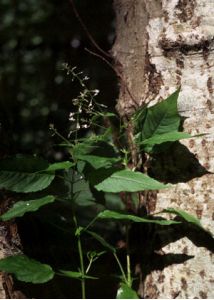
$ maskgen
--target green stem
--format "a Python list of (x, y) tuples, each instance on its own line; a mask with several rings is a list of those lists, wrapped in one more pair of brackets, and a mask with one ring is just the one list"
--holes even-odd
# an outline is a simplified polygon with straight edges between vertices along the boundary
[(131, 288), (132, 284), (131, 269), (130, 255), (129, 242), (129, 225), (130, 224), (126, 225), (126, 238), (127, 252), (126, 256), (127, 270), (127, 283), (130, 288)]
[(130, 264), (130, 255), (128, 252), (126, 257), (127, 261), (127, 283), (130, 288), (132, 285), (131, 271)]
[(115, 260), (116, 260), (122, 275), (124, 282), (128, 284), (128, 280), (127, 279), (124, 271), (122, 266), (116, 253), (113, 253), (113, 254), (115, 258)]
[[(85, 269), (84, 264), (83, 253), (81, 239), (79, 234), (77, 234), (77, 241), (79, 257), (80, 263), (80, 267), (81, 273), (84, 277), (85, 273)], [(81, 280), (82, 297), (82, 299), (86, 299), (86, 293), (85, 284), (85, 280), (83, 277)], [(76, 216), (77, 215), (73, 214), (73, 218), (76, 230), (78, 227)]]
[(51, 130), (53, 130), (55, 134), (59, 137), (65, 142), (66, 142), (67, 145), (72, 145), (69, 141), (60, 134), (55, 128), (51, 128)]
[(85, 273), (87, 274), (89, 271), (93, 262), (93, 259), (90, 259), (88, 266), (86, 269)]
[[(78, 236), (78, 249), (80, 261), (80, 266), (81, 272), (84, 277), (85, 274), (84, 266), (83, 255), (82, 246), (80, 236)], [(83, 277), (81, 280), (82, 295), (82, 299), (86, 299), (86, 293), (85, 284), (85, 280)]]
[(97, 221), (98, 217), (96, 215), (96, 217), (91, 220), (93, 221), (90, 221), (88, 225), (84, 228), (83, 229), (82, 231), (87, 231), (89, 227), (90, 227)]
[[(82, 245), (80, 235), (80, 233), (79, 233), (75, 236), (77, 236), (77, 243), (79, 256), (80, 264), (80, 268), (82, 276), (86, 275), (85, 274), (85, 271), (83, 255)], [(86, 295), (85, 280), (86, 279), (82, 278), (81, 281), (82, 299), (86, 299)], [(74, 221), (75, 232), (77, 231), (78, 227), (77, 219), (76, 216), (75, 211), (72, 206), (73, 223)], [(75, 172), (73, 169), (72, 176), (72, 185), (70, 193), (71, 199), (73, 202), (73, 185)]]

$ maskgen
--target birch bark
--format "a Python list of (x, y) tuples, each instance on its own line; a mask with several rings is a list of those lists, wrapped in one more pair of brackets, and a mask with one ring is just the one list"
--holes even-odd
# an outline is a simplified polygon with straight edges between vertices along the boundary
[[(179, 98), (179, 110), (181, 115), (187, 118), (184, 123), (184, 130), (190, 134), (209, 133), (205, 136), (183, 142), (189, 150), (210, 173), (178, 184), (170, 190), (158, 192), (149, 212), (155, 212), (167, 207), (181, 208), (199, 217), (204, 227), (213, 232), (214, 184), (214, 136), (213, 132), (214, 118), (213, 76), (214, 72), (214, 4), (212, 0), (114, 0), (116, 19), (116, 40), (112, 51), (117, 67), (120, 72), (125, 83), (121, 83), (120, 93), (117, 106), (120, 116), (131, 116), (136, 106), (141, 106), (148, 102), (152, 104), (165, 98), (181, 85), (181, 90)], [(165, 246), (160, 250), (165, 254), (173, 253), (191, 255), (195, 257), (181, 264), (173, 264), (161, 270), (153, 270), (146, 278), (140, 290), (141, 294), (144, 298), (214, 298), (213, 281), (214, 268), (212, 252), (201, 244), (197, 247), (192, 241), (184, 237)]]

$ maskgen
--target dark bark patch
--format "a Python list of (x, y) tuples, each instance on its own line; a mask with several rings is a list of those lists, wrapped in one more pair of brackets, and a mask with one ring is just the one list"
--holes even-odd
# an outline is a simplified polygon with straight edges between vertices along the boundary
[(207, 81), (207, 86), (208, 90), (211, 95), (213, 94), (213, 88), (212, 77), (209, 77)]
[(188, 253), (188, 249), (186, 245), (183, 250), (183, 253), (187, 255)]
[(179, 67), (181, 69), (185, 68), (184, 67), (184, 61), (178, 58), (177, 57), (176, 62), (177, 67)]
[(212, 104), (211, 100), (208, 99), (206, 103), (208, 107), (208, 108), (210, 111), (211, 113), (212, 111)]
[(152, 276), (150, 276), (148, 282), (147, 280), (146, 294), (148, 295), (144, 295), (145, 299), (148, 298), (154, 299), (158, 299), (159, 297), (159, 292), (157, 286), (155, 282), (153, 282)]
[(189, 148), (193, 148), (195, 146), (195, 142), (192, 138), (189, 142)]
[(206, 274), (204, 270), (202, 270), (199, 272), (199, 276), (200, 275), (203, 280)]
[(181, 279), (181, 285), (182, 289), (186, 291), (187, 289), (187, 282), (185, 278), (183, 276)]
[(199, 294), (202, 300), (203, 299), (207, 299), (207, 293), (203, 291), (200, 291)]
[(147, 210), (148, 213), (152, 213), (155, 212), (157, 200), (157, 192), (155, 191), (151, 191), (147, 192), (146, 206)]
[(167, 11), (165, 9), (163, 12), (163, 17), (165, 22), (167, 23), (169, 20), (169, 15)]
[(149, 94), (156, 95), (159, 93), (161, 86), (162, 85), (163, 85), (162, 75), (157, 70), (155, 64), (152, 64), (150, 61), (150, 55), (147, 53), (146, 59), (145, 72), (147, 74), (148, 82), (148, 88)]
[(179, 1), (175, 8), (175, 13), (182, 23), (183, 22), (188, 22), (186, 21), (191, 20), (194, 15), (194, 10), (196, 5), (195, 0), (179, 0)]
[(181, 291), (172, 291), (171, 294), (171, 298), (174, 299), (175, 299), (179, 296), (180, 292)]
[(159, 284), (160, 283), (163, 283), (165, 278), (165, 275), (163, 274), (161, 274), (158, 279)]
[(172, 40), (168, 38), (163, 33), (159, 41), (159, 46), (161, 47), (163, 51), (163, 55), (167, 57), (174, 57), (177, 52), (179, 52), (187, 56), (189, 52), (194, 52), (199, 53), (197, 52), (202, 52), (202, 53), (204, 60), (207, 60), (209, 53), (209, 49), (211, 44), (211, 40), (210, 40), (203, 38), (198, 39), (195, 43), (189, 43), (184, 40), (181, 35), (178, 35), (177, 39), (176, 40)]
[(199, 219), (201, 219), (203, 212), (204, 211), (200, 208), (197, 208), (196, 210), (196, 214)]

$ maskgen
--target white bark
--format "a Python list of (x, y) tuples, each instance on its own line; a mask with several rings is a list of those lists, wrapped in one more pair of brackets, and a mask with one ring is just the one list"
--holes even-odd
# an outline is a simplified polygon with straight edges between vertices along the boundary
[[(140, 105), (153, 100), (151, 104), (165, 98), (181, 85), (181, 92), (179, 98), (179, 110), (181, 115), (188, 117), (184, 124), (184, 130), (192, 134), (203, 133), (208, 133), (208, 135), (183, 142), (193, 154), (197, 155), (200, 163), (210, 172), (214, 172), (214, 135), (213, 131), (214, 121), (213, 75), (214, 71), (214, 0), (165, 0), (161, 1), (151, 0), (141, 0), (131, 1), (115, 0), (115, 6), (117, 17), (117, 38), (113, 51), (117, 64), (119, 60), (122, 71), (130, 91)], [(214, 267), (212, 253), (204, 247), (196, 247), (187, 237), (165, 246), (162, 250), (166, 253), (184, 253), (195, 257), (182, 264), (175, 264), (167, 267), (162, 271), (153, 271), (146, 279), (144, 287), (145, 291), (144, 297), (153, 298), (214, 298), (213, 281)], [(208, 174), (185, 183), (179, 183), (172, 189), (158, 193), (155, 212), (167, 207), (181, 208), (199, 217), (204, 227), (213, 232), (214, 228), (213, 220), (214, 196), (214, 174)], [(118, 107), (121, 115), (131, 113), (133, 101), (125, 90), (121, 89)]]

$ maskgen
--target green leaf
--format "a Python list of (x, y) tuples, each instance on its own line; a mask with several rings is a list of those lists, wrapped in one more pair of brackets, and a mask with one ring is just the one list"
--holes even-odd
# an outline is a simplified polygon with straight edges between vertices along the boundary
[(59, 170), (68, 169), (75, 165), (75, 164), (69, 161), (63, 161), (65, 162), (60, 162), (51, 164), (43, 171), (47, 172)]
[(165, 100), (151, 107), (142, 109), (137, 112), (133, 119), (135, 127), (135, 139), (136, 143), (142, 146), (144, 151), (148, 152), (152, 151), (154, 145), (156, 145), (168, 142), (173, 142), (183, 138), (188, 138), (191, 136), (184, 133), (178, 132), (180, 124), (181, 118), (178, 113), (177, 105), (177, 101), (179, 94), (180, 89), (179, 89), (171, 95)]
[(98, 241), (106, 248), (112, 252), (115, 253), (116, 251), (116, 249), (114, 247), (104, 240), (105, 239), (96, 233), (91, 231), (86, 230), (88, 231), (85, 231), (92, 236)]
[(182, 223), (177, 221), (171, 220), (161, 220), (145, 218), (140, 217), (133, 215), (123, 213), (119, 213), (114, 211), (106, 210), (104, 210), (98, 214), (97, 218), (103, 219), (107, 219), (124, 220), (136, 222), (147, 223), (152, 223), (162, 225), (169, 225)]
[(199, 219), (192, 215), (182, 210), (178, 209), (170, 208), (168, 208), (162, 211), (165, 213), (171, 213), (176, 215), (180, 217), (186, 221), (190, 223), (192, 223), (197, 226), (201, 228), (202, 228), (202, 226)]
[(125, 283), (121, 283), (120, 286), (119, 290), (118, 288), (116, 299), (139, 299), (138, 295), (137, 295), (136, 291), (135, 291), (126, 284)]
[(53, 180), (55, 176), (56, 175), (48, 174), (39, 174), (22, 172), (10, 171), (0, 171), (0, 189), (4, 188), (5, 189), (11, 191), (22, 193), (36, 192), (44, 189), (50, 185), (50, 184)]
[(147, 108), (147, 112), (143, 126), (142, 136), (142, 140), (148, 139), (156, 135), (159, 135), (167, 133), (174, 131), (178, 131), (180, 123), (180, 117), (178, 113), (177, 106), (177, 101), (179, 94), (179, 90), (177, 90), (165, 100), (151, 107)]
[(86, 166), (84, 168), (84, 173), (86, 169), (86, 173), (87, 171), (87, 164), (91, 169), (93, 172), (92, 168), (96, 170), (98, 170), (102, 168), (106, 168), (110, 167), (121, 160), (115, 150), (113, 146), (109, 143), (103, 140), (91, 139), (88, 140), (77, 144), (70, 151), (70, 152), (73, 157), (75, 161), (82, 161), (86, 162)]
[(112, 145), (104, 141), (100, 141), (96, 139), (90, 139), (81, 143), (78, 143), (70, 150), (75, 159), (78, 160), (79, 158), (79, 156), (91, 155), (103, 157), (115, 157), (113, 158), (117, 157), (117, 155)]
[(17, 156), (19, 157), (10, 158), (0, 161), (0, 189), (4, 188), (4, 189), (16, 192), (26, 193), (31, 192), (36, 192), (44, 189), (50, 185), (53, 180), (55, 176), (54, 174), (42, 173), (37, 173), (44, 170), (48, 168), (48, 164), (45, 160), (35, 157), (21, 156)]
[(100, 183), (94, 186), (98, 191), (102, 191), (106, 192), (115, 193), (124, 191), (129, 192), (136, 192), (146, 190), (157, 190), (166, 188), (170, 187), (169, 185), (165, 185), (155, 180), (144, 174), (139, 172), (135, 172), (128, 169), (120, 171), (114, 173), (109, 177), (104, 180)]
[(167, 142), (173, 142), (181, 139), (185, 139), (193, 137), (189, 134), (184, 132), (172, 131), (174, 132), (168, 132), (163, 134), (157, 135), (155, 135), (150, 138), (144, 140), (139, 144), (142, 145), (143, 145), (143, 147), (146, 152), (150, 152), (153, 146), (156, 145)]
[(118, 162), (122, 159), (118, 158), (112, 157), (106, 157), (91, 155), (77, 155), (76, 157), (77, 159), (85, 161), (89, 163), (93, 168), (98, 169), (105, 167), (109, 167)]
[(16, 217), (20, 217), (24, 215), (25, 213), (30, 212), (36, 211), (41, 207), (47, 204), (54, 202), (55, 198), (54, 196), (47, 196), (45, 197), (33, 200), (24, 201), (20, 201), (14, 204), (12, 208), (10, 208), (7, 212), (0, 216), (0, 220), (5, 221), (9, 220)]
[(123, 202), (119, 193), (105, 193), (104, 198), (105, 196), (105, 206), (107, 209), (119, 211), (124, 211), (126, 208), (125, 204)]
[(95, 199), (92, 194), (90, 190), (89, 183), (81, 176), (77, 174), (75, 174), (75, 180), (73, 184), (73, 188), (74, 198), (75, 203), (80, 206), (89, 206), (94, 204), (95, 203)]
[(96, 277), (86, 275), (84, 275), (80, 272), (70, 271), (60, 270), (60, 274), (70, 278), (77, 279), (99, 279)]
[(145, 118), (147, 113), (147, 109), (149, 108), (145, 107), (140, 107), (134, 114), (132, 118), (132, 121), (134, 125), (135, 133), (143, 131), (142, 130)]
[(45, 264), (43, 264), (35, 260), (31, 259), (24, 255), (17, 255), (15, 256), (11, 256), (0, 260), (0, 269), (1, 271), (14, 274), (17, 279), (21, 281), (34, 283), (35, 284), (43, 283), (48, 281), (52, 279), (54, 276), (54, 272), (50, 266)]

